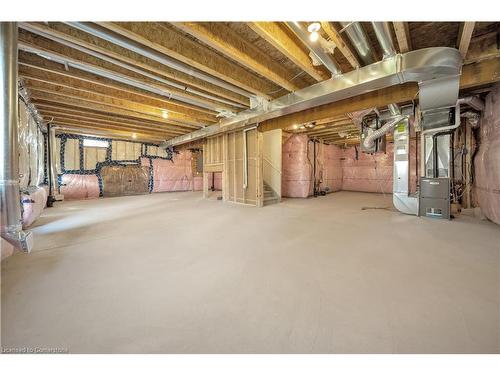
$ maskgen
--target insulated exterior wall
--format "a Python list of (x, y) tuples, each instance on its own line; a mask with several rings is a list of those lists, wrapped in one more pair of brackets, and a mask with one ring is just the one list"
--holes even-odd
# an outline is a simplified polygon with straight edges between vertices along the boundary
[(308, 152), (308, 136), (304, 134), (296, 134), (288, 137), (283, 144), (282, 169), (282, 196), (287, 197), (298, 197), (305, 198), (309, 196), (311, 188), (312, 174), (312, 164), (309, 159)]
[[(379, 193), (392, 193), (393, 171), (394, 158), (393, 151), (394, 143), (388, 143), (386, 147), (386, 152), (382, 153), (368, 154), (360, 152), (358, 147), (357, 160), (355, 147), (349, 147), (343, 151), (341, 164), (343, 172), (342, 183), (342, 190)], [(411, 192), (416, 191), (417, 178), (416, 173), (416, 161), (415, 157), (417, 152), (416, 143), (416, 139), (410, 139), (410, 188)]]
[[(314, 186), (313, 172), (314, 154), (314, 147), (313, 142), (309, 140), (307, 135), (303, 134), (296, 134), (288, 137), (283, 146), (282, 181), (282, 194), (286, 197), (294, 197), (305, 198), (313, 194)], [(318, 190), (328, 192), (334, 192), (340, 190), (342, 185), (342, 171), (341, 162), (342, 150), (337, 146), (324, 144), (320, 142), (316, 144), (316, 180), (318, 184)]]
[(149, 167), (131, 165), (129, 166), (106, 166), (101, 169), (102, 187), (103, 197), (109, 197), (131, 195), (145, 194), (149, 192)]
[(69, 174), (64, 174), (61, 178), (61, 192), (64, 196), (64, 200), (73, 200), (90, 199), (99, 198), (100, 191), (99, 190), (99, 183), (97, 175)]
[(28, 191), (21, 194), (21, 198), (23, 210), (22, 218), (23, 224), (23, 228), (30, 227), (41, 214), (46, 205), (48, 193), (45, 187), (36, 187), (38, 188), (33, 188)]
[(83, 152), (84, 160), (84, 170), (91, 170), (95, 169), (98, 162), (104, 162), (106, 159), (106, 153), (107, 149), (100, 147), (84, 147), (84, 154)]
[(494, 89), (487, 96), (481, 125), (479, 149), (474, 159), (474, 192), (478, 203), (484, 215), (493, 222), (500, 224), (500, 85), (497, 84)]
[(64, 168), (67, 170), (80, 170), (80, 160), (79, 139), (72, 139), (70, 138), (66, 140), (64, 151)]
[(174, 154), (172, 160), (158, 159), (152, 159), (153, 177), (153, 192), (186, 191), (193, 190), (193, 176), (191, 158), (191, 150), (183, 149)]

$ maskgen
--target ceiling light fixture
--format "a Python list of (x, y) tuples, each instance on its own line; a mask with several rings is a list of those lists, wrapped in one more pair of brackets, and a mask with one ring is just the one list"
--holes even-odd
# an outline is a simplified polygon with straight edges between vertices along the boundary
[(319, 22), (314, 22), (310, 24), (309, 25), (307, 29), (310, 33), (317, 32), (320, 30), (321, 26)]
[(162, 116), (165, 120), (166, 119), (169, 117), (169, 112), (166, 110), (162, 110)]
[(132, 133), (132, 138), (135, 139), (137, 138), (137, 134), (136, 133)]
[(307, 29), (310, 34), (309, 39), (310, 37), (311, 42), (316, 42), (319, 38), (319, 33), (318, 33), (321, 27), (320, 23), (318, 22), (314, 22), (309, 24)]

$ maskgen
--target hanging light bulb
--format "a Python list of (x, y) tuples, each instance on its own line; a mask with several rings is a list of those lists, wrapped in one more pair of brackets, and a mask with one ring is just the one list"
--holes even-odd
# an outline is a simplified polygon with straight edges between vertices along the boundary
[(137, 138), (137, 134), (136, 133), (132, 133), (132, 138), (135, 139)]
[(317, 32), (320, 30), (321, 26), (319, 22), (314, 22), (308, 25), (308, 30), (310, 33)]
[(311, 41), (312, 42), (316, 42), (318, 40), (319, 36), (318, 32), (312, 32), (309, 37)]
[(167, 110), (162, 110), (162, 116), (165, 120), (166, 119), (169, 117), (169, 114)]

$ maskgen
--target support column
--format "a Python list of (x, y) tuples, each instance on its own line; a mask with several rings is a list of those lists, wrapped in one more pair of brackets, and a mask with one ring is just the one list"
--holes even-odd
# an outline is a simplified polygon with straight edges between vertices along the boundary
[(0, 184), (1, 206), (1, 237), (20, 250), (30, 252), (33, 245), (32, 233), (28, 231), (24, 232), (22, 227), (19, 176), (18, 131), (18, 93), (17, 70), (18, 53), (17, 46), (17, 24), (13, 22), (0, 22), (0, 118), (1, 122), (0, 133), (1, 150), (0, 155)]

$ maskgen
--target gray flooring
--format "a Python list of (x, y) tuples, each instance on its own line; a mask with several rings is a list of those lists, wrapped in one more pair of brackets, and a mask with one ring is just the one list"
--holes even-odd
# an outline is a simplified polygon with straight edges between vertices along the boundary
[(33, 228), (36, 250), (30, 255), (16, 254), (2, 263), (1, 333), (2, 347), (62, 348), (74, 353), (488, 353), (499, 352), (500, 320), (500, 226), (465, 215), (451, 222), (413, 217), (386, 210), (361, 210), (361, 206), (390, 205), (390, 196), (347, 192), (341, 192), (314, 199), (292, 199), (260, 209), (202, 199), (200, 193), (170, 193), (63, 203), (45, 211)]

